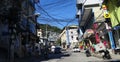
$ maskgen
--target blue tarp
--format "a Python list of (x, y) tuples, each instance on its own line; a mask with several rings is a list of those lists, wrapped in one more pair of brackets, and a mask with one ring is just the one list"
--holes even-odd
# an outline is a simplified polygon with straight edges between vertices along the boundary
[(116, 30), (120, 29), (120, 26), (116, 26), (115, 25), (114, 30)]
[(110, 41), (111, 47), (113, 49), (115, 49), (115, 44), (113, 38), (112, 31), (110, 31), (108, 32)]

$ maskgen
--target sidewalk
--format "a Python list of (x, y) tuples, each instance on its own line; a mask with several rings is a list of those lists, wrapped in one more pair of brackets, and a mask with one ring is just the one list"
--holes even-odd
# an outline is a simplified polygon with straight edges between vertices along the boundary
[(38, 57), (33, 56), (29, 56), (29, 57), (17, 58), (16, 57), (15, 62), (41, 62), (39, 61), (44, 60), (44, 58), (40, 56)]

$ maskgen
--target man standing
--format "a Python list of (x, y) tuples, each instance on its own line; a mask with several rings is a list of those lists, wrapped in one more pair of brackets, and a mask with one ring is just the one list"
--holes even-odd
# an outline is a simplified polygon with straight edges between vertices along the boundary
[(54, 53), (55, 51), (55, 46), (53, 44), (51, 47), (51, 52)]

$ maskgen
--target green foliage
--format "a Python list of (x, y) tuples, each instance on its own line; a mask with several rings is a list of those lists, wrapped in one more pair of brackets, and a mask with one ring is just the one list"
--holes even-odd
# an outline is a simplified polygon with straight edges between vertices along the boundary
[(55, 42), (57, 43), (55, 44), (60, 46), (61, 44), (61, 40), (59, 39)]
[(57, 27), (46, 24), (39, 24), (39, 28), (42, 29), (43, 33), (43, 36), (47, 35), (46, 34), (46, 28), (48, 32), (49, 31), (60, 33), (61, 31), (61, 29)]

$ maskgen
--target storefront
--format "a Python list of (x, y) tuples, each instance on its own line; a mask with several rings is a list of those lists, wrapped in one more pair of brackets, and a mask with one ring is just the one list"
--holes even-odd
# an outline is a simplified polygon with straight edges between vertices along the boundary
[[(107, 9), (110, 9), (108, 11), (110, 14), (110, 18), (111, 22), (110, 20), (111, 24), (112, 29), (113, 28), (112, 32), (107, 33), (109, 34), (110, 37), (110, 33), (111, 33), (115, 34), (111, 36), (113, 36), (113, 41), (114, 39), (115, 45), (116, 47), (120, 46), (119, 43), (119, 41), (118, 41), (120, 37), (119, 35), (120, 33), (119, 29), (120, 23), (120, 16), (119, 18), (120, 14), (120, 1), (118, 0), (113, 1), (111, 0), (104, 0), (103, 5), (106, 5)], [(112, 42), (110, 43), (112, 44)], [(111, 46), (112, 46), (113, 45), (111, 45)]]
[(114, 36), (113, 34), (115, 42), (117, 48), (120, 48), (120, 27), (118, 26), (117, 26), (115, 27), (114, 28), (113, 32)]

